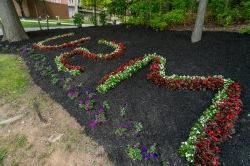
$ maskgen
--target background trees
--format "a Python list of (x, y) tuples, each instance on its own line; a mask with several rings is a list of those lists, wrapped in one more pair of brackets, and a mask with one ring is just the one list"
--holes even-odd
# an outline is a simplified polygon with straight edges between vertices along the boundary
[[(182, 25), (193, 25), (195, 21), (196, 17), (196, 13), (198, 9), (198, 4), (197, 0), (111, 0), (108, 6), (109, 11), (113, 14), (123, 17), (127, 16), (129, 23), (137, 25), (137, 24), (149, 26), (157, 30), (161, 30), (171, 26)], [(206, 15), (205, 20), (217, 25), (222, 26), (226, 26), (238, 23), (249, 21), (250, 17), (250, 0), (208, 0), (207, 12)]]
[(94, 25), (97, 25), (97, 8), (100, 8), (101, 9), (107, 6), (111, 1), (112, 0), (81, 0), (81, 5), (86, 8), (90, 8), (93, 9), (93, 14), (92, 21)]

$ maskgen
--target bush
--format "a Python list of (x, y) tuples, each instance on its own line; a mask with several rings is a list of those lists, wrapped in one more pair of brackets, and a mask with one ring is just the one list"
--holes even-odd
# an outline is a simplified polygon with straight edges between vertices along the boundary
[(250, 24), (249, 26), (243, 29), (242, 32), (244, 34), (250, 34)]
[(166, 28), (171, 26), (180, 24), (184, 22), (185, 20), (185, 11), (183, 10), (173, 10), (165, 14), (158, 14), (153, 16), (150, 25), (151, 27), (156, 30), (162, 30), (166, 29)]
[(150, 27), (151, 27), (155, 30), (162, 30), (166, 29), (167, 25), (167, 24), (164, 20), (162, 16), (158, 14), (155, 14), (155, 16), (154, 14), (150, 23)]
[(73, 16), (73, 20), (74, 24), (78, 26), (78, 27), (82, 27), (82, 25), (84, 22), (84, 15), (80, 13), (77, 13)]
[(102, 25), (105, 25), (107, 22), (106, 18), (107, 16), (105, 12), (106, 11), (102, 11), (99, 16), (100, 22)]
[[(133, 0), (126, 4), (126, 8), (130, 14), (129, 23), (136, 25), (143, 25), (150, 26), (157, 30), (161, 30), (174, 25), (183, 23), (184, 21), (188, 23), (192, 23), (194, 22), (197, 11), (198, 4), (197, 0), (170, 0), (166, 1), (162, 0), (149, 0), (145, 1), (139, 0)], [(208, 14), (209, 21), (225, 26), (230, 25), (234, 23), (245, 22), (250, 21), (250, 0), (232, 0), (228, 1), (224, 0), (209, 0), (208, 3), (207, 16)], [(126, 12), (124, 11), (125, 7), (120, 7), (118, 1), (126, 2), (124, 0), (112, 0), (113, 4), (110, 6), (109, 10), (116, 14), (120, 16), (125, 16)], [(189, 15), (191, 17), (185, 17)]]
[(249, 20), (250, 16), (250, 0), (244, 0), (241, 4), (242, 8), (241, 6), (242, 15), (244, 19)]
[(221, 24), (219, 25), (227, 26), (233, 24), (233, 22), (234, 22), (240, 18), (240, 12), (236, 9), (232, 10), (228, 10), (222, 13), (219, 13), (216, 18), (217, 23)]

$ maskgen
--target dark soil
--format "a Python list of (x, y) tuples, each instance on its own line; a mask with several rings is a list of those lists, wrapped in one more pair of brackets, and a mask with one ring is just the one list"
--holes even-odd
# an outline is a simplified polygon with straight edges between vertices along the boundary
[[(29, 33), (31, 40), (17, 44), (18, 46), (47, 38), (56, 35), (74, 31), (77, 35), (70, 39), (75, 39), (81, 36), (89, 36), (93, 39), (87, 43), (82, 45), (95, 52), (107, 52), (111, 50), (97, 44), (98, 39), (116, 40), (124, 43), (127, 47), (126, 54), (122, 57), (116, 60), (106, 62), (102, 61), (91, 61), (78, 56), (72, 59), (72, 62), (83, 65), (87, 67), (86, 72), (79, 76), (75, 81), (76, 84), (82, 82), (85, 88), (89, 87), (95, 89), (101, 78), (106, 74), (112, 71), (128, 60), (149, 53), (157, 53), (167, 58), (167, 72), (172, 74), (193, 75), (222, 75), (226, 77), (240, 82), (242, 89), (242, 98), (244, 106), (244, 111), (240, 116), (237, 124), (236, 131), (232, 139), (223, 144), (220, 159), (222, 165), (231, 166), (238, 166), (250, 165), (250, 87), (250, 36), (236, 33), (214, 32), (205, 32), (202, 41), (196, 44), (191, 44), (190, 40), (191, 32), (187, 31), (178, 32), (174, 31), (168, 31), (158, 32), (140, 27), (112, 26), (114, 27), (92, 27), (79, 29), (53, 30), (49, 32), (35, 32)], [(187, 139), (191, 128), (201, 115), (202, 113), (211, 103), (214, 93), (210, 92), (172, 91), (163, 87), (158, 87), (152, 84), (146, 79), (146, 75), (149, 71), (148, 67), (142, 70), (129, 79), (123, 82), (117, 87), (104, 95), (98, 95), (100, 101), (107, 100), (111, 103), (111, 110), (108, 114), (110, 121), (94, 130), (90, 130), (87, 126), (85, 131), (95, 140), (104, 146), (110, 157), (118, 166), (122, 165), (126, 166), (133, 165), (160, 165), (167, 163), (178, 166), (187, 165), (186, 161), (178, 155), (178, 151), (181, 142)], [(34, 67), (35, 62), (27, 57), (25, 59), (31, 70), (31, 74), (37, 84), (57, 101), (63, 105), (71, 115), (75, 117), (80, 124), (86, 126), (89, 118), (86, 113), (79, 110), (78, 103), (70, 100), (68, 98), (62, 90), (61, 86), (52, 86), (49, 79), (45, 79), (35, 72)], [(146, 162), (137, 162), (133, 161), (127, 157), (124, 151), (127, 144), (134, 144), (138, 142), (148, 145), (155, 143), (159, 145), (160, 159)], [(115, 135), (113, 127), (127, 119), (142, 122), (144, 126), (143, 133), (137, 137), (133, 136), (127, 136), (119, 137)], [(47, 63), (55, 67), (54, 62), (54, 57), (67, 50), (72, 50), (72, 48), (55, 52), (44, 53), (49, 60)], [(120, 106), (125, 104), (127, 103), (127, 114), (125, 118), (121, 118), (119, 115)], [(61, 39), (50, 43), (63, 43), (67, 39)]]

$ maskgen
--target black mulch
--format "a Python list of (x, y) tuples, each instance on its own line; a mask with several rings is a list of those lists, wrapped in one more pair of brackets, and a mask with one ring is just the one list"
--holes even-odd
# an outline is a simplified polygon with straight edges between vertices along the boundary
[[(244, 113), (241, 114), (237, 124), (236, 131), (232, 139), (226, 142), (222, 146), (222, 151), (220, 158), (222, 165), (232, 166), (245, 165), (250, 165), (250, 90), (249, 86), (250, 82), (250, 36), (235, 33), (213, 32), (205, 32), (202, 41), (196, 44), (191, 44), (190, 40), (191, 32), (179, 32), (173, 31), (155, 32), (150, 29), (139, 27), (115, 26), (117, 27), (92, 27), (79, 29), (55, 30), (49, 32), (33, 32), (28, 34), (32, 39), (26, 43), (31, 43), (55, 35), (73, 31), (78, 35), (69, 39), (75, 39), (81, 36), (89, 36), (93, 39), (87, 43), (82, 45), (95, 52), (106, 51), (110, 50), (97, 44), (98, 39), (116, 40), (125, 43), (127, 47), (125, 56), (113, 61), (105, 62), (97, 62), (84, 59), (79, 56), (75, 57), (72, 61), (76, 64), (82, 64), (87, 67), (87, 71), (77, 78), (76, 83), (83, 83), (84, 88), (90, 87), (94, 89), (103, 75), (112, 71), (125, 62), (132, 58), (155, 52), (167, 58), (167, 72), (171, 74), (192, 75), (216, 75), (220, 74), (226, 77), (240, 82), (242, 89), (242, 97), (244, 105)], [(117, 87), (104, 95), (99, 95), (99, 101), (109, 100), (111, 105), (111, 110), (108, 114), (110, 121), (94, 130), (90, 130), (87, 126), (85, 132), (100, 144), (104, 146), (110, 157), (118, 166), (122, 165), (126, 166), (133, 165), (162, 165), (163, 161), (175, 166), (187, 165), (186, 161), (178, 155), (178, 150), (181, 142), (186, 140), (191, 128), (204, 111), (211, 103), (214, 93), (208, 92), (172, 91), (163, 87), (158, 87), (152, 84), (146, 79), (146, 75), (149, 71), (148, 67), (142, 70), (129, 79), (123, 82)], [(60, 86), (52, 86), (49, 80), (42, 77), (34, 71), (34, 61), (26, 57), (25, 59), (31, 70), (32, 77), (38, 85), (66, 108), (71, 115), (75, 117), (80, 124), (86, 126), (89, 119), (84, 112), (80, 111), (77, 102), (73, 102), (66, 97)], [(138, 142), (148, 145), (155, 143), (159, 144), (160, 159), (147, 162), (137, 162), (133, 161), (126, 156), (124, 150), (127, 144), (134, 144)], [(119, 137), (114, 134), (113, 125), (117, 125), (124, 120), (119, 115), (120, 106), (126, 103), (128, 104), (126, 119), (142, 122), (144, 126), (144, 130), (142, 135), (137, 137)], [(56, 71), (53, 58), (65, 50), (58, 52), (54, 52), (44, 53), (49, 60), (47, 63), (53, 66)], [(65, 39), (50, 43), (61, 43), (67, 41)], [(18, 43), (18, 47), (24, 43)]]

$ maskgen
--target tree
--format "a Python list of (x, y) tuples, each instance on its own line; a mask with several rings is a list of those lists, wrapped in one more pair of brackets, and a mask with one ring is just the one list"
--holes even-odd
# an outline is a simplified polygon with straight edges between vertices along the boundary
[(47, 9), (45, 0), (41, 0), (43, 4), (43, 7), (45, 12), (46, 24), (47, 30), (49, 30), (49, 19), (48, 10)]
[(191, 39), (192, 43), (194, 43), (200, 41), (202, 36), (202, 33), (204, 22), (206, 10), (207, 5), (208, 1), (209, 0), (200, 0), (198, 10), (197, 16), (194, 29), (192, 35)]
[(19, 6), (21, 11), (21, 16), (24, 17), (25, 17), (25, 15), (23, 7), (23, 1), (25, 0), (15, 0)]
[(0, 16), (2, 24), (4, 35), (2, 40), (5, 41), (5, 40), (11, 42), (19, 41), (23, 40), (28, 39), (28, 37), (23, 28), (19, 19), (12, 0), (0, 0)]
[(82, 7), (90, 7), (93, 9), (93, 13), (92, 22), (95, 24), (93, 25), (97, 25), (97, 8), (100, 8), (98, 9), (106, 7), (110, 2), (112, 0), (80, 0), (81, 3), (80, 3)]
[(97, 12), (96, 14), (97, 10), (97, 0), (93, 0), (93, 5), (94, 13), (93, 22), (96, 27), (97, 24)]
[(125, 17), (128, 6), (127, 1), (125, 0), (112, 0), (110, 4), (108, 4), (108, 10), (110, 14), (114, 14), (120, 17)]
[(35, 10), (38, 22), (38, 24), (41, 31), (42, 29), (40, 19), (39, 13), (37, 8), (37, 4), (38, 2), (39, 1), (35, 0), (34, 3)]

